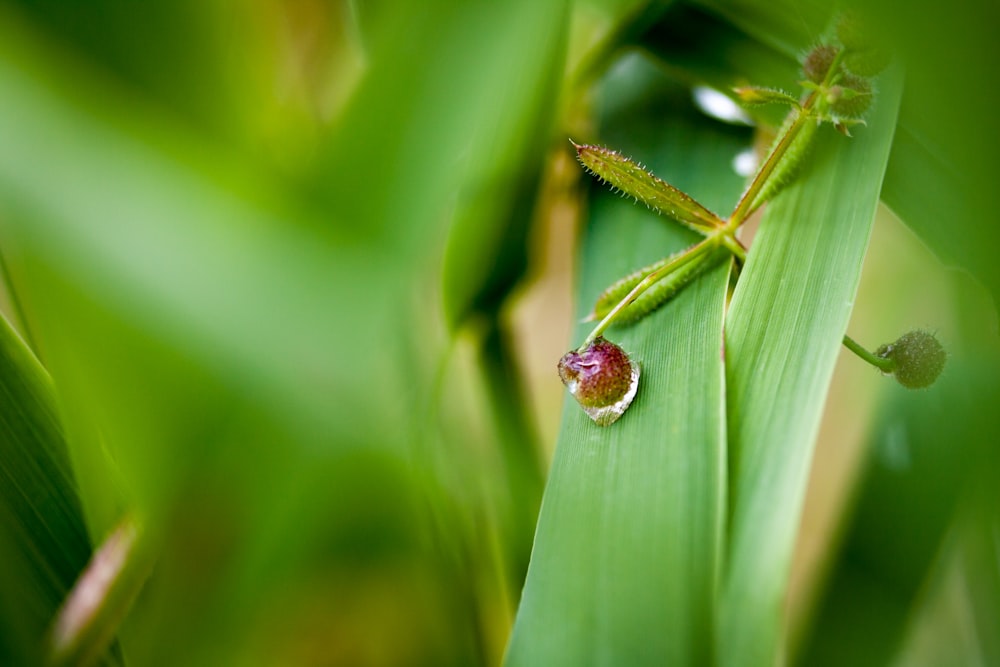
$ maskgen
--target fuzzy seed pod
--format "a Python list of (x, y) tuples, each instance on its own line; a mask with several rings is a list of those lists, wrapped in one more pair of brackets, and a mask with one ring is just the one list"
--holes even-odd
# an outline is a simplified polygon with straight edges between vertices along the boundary
[(803, 62), (802, 69), (804, 74), (808, 80), (814, 83), (819, 84), (825, 80), (829, 70), (833, 63), (839, 49), (829, 45), (819, 45), (812, 50), (805, 58)]
[(899, 383), (905, 387), (913, 389), (928, 387), (937, 379), (944, 367), (947, 357), (946, 351), (934, 335), (926, 331), (918, 330), (906, 333), (893, 343), (880, 346), (875, 356), (892, 361), (894, 366), (891, 372)]
[(841, 78), (839, 84), (835, 88), (840, 88), (840, 93), (837, 99), (830, 106), (831, 111), (841, 118), (857, 118), (864, 114), (870, 106), (872, 101), (872, 86), (869, 80), (846, 72)]
[(638, 388), (639, 368), (620, 347), (599, 336), (584, 351), (572, 351), (563, 356), (558, 365), (559, 376), (570, 392), (588, 415), (600, 426), (610, 425), (620, 417), (631, 403)]

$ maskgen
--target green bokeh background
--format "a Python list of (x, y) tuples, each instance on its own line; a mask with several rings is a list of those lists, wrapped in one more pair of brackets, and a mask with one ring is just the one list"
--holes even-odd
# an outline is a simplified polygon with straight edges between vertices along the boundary
[[(648, 89), (674, 101), (647, 111), (649, 126), (685, 126), (750, 145), (753, 133), (700, 115), (687, 100), (687, 86), (702, 82), (723, 90), (747, 81), (796, 89), (797, 59), (826, 30), (833, 8), (822, 2), (559, 0), (385, 2), (337, 0), (0, 2), (0, 249), (5, 329), (0, 384), (0, 663), (38, 664), (50, 619), (89, 556), (127, 515), (140, 521), (158, 557), (104, 661), (140, 665), (497, 665), (503, 658), (525, 576), (563, 397), (553, 369), (570, 336), (575, 225), (595, 195), (579, 184), (566, 137), (605, 142), (647, 125), (602, 129), (595, 119), (615, 104), (624, 58), (641, 58), (660, 72)], [(907, 393), (850, 357), (840, 360), (820, 437), (790, 596), (789, 655), (805, 664), (933, 664), (943, 654), (981, 665), (1000, 662), (996, 473), (1000, 364), (995, 309), (1000, 283), (995, 205), (1000, 8), (969, 2), (865, 5), (869, 21), (906, 70), (906, 84), (875, 231), (849, 331), (872, 348), (917, 325), (937, 330), (952, 356), (943, 381), (928, 392)]]

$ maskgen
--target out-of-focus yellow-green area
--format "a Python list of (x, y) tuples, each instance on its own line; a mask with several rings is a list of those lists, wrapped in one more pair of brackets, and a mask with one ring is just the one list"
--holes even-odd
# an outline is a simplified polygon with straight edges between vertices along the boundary
[[(118, 655), (135, 664), (465, 664), (498, 663), (528, 554), (542, 484), (540, 455), (512, 367), (511, 336), (496, 308), (524, 270), (524, 244), (560, 92), (569, 15), (566, 3), (451, 3), (288, 2), (265, 0), (234, 6), (224, 3), (4, 3), (0, 9), (0, 90), (2, 94), (0, 195), (6, 312), (51, 374), (91, 543), (100, 545), (127, 511), (138, 518), (160, 555), (119, 636)], [(36, 635), (3, 639), (12, 661), (37, 655)], [(485, 373), (468, 351), (476, 348), (500, 373)], [(450, 329), (471, 331), (453, 344)]]
[[(512, 0), (502, 2), (304, 0), (95, 2), (3, 0), (0, 5), (0, 309), (45, 370), (14, 344), (0, 368), (10, 379), (0, 400), (0, 433), (25, 446), (0, 467), (13, 509), (0, 508), (0, 664), (35, 664), (71, 573), (101, 544), (127, 516), (142, 524), (152, 573), (118, 628), (107, 665), (495, 665), (501, 662), (524, 579), (563, 396), (554, 369), (570, 338), (576, 222), (584, 205), (565, 139), (570, 132), (593, 133), (591, 89), (575, 78), (613, 37), (655, 53), (645, 34), (671, 3)], [(956, 384), (977, 365), (995, 369), (996, 323), (989, 291), (997, 286), (995, 225), (965, 219), (981, 210), (990, 171), (968, 132), (934, 134), (957, 147), (960, 170), (946, 172), (976, 195), (950, 209), (931, 191), (953, 181), (922, 184), (943, 225), (924, 239), (983, 281), (948, 271), (903, 224), (924, 204), (914, 196), (888, 202), (903, 219), (879, 218), (849, 332), (873, 348), (914, 326), (934, 329), (954, 351)], [(837, 517), (852, 501), (879, 432), (899, 433), (912, 404), (889, 411), (895, 386), (847, 354), (839, 364), (816, 456), (789, 604), (795, 619), (814, 607), (844, 526)], [(979, 636), (1000, 601), (968, 595), (996, 543), (938, 551), (945, 527), (919, 544), (929, 583), (910, 626), (909, 664), (931, 664), (960, 637), (962, 655), (1000, 656), (997, 639)], [(940, 153), (918, 130), (957, 120), (949, 105), (968, 105), (969, 122), (995, 148), (996, 124), (983, 122), (997, 94), (992, 68), (970, 58), (977, 70), (966, 80), (918, 63), (917, 103), (902, 108), (914, 131), (898, 164)], [(682, 84), (740, 71), (737, 49), (759, 40), (779, 51), (789, 33), (807, 41), (822, 11), (810, 8), (771, 35), (756, 34), (742, 3), (706, 2), (696, 11), (742, 32), (699, 63), (698, 32), (662, 63)], [(21, 494), (19, 473), (73, 477), (78, 507)], [(897, 192), (925, 173), (915, 166), (888, 172)], [(967, 523), (978, 521), (978, 497), (951, 498)], [(53, 472), (36, 461), (32, 443), (52, 444)], [(38, 511), (38, 533), (20, 534), (19, 518)], [(66, 549), (67, 557), (18, 549), (20, 544)], [(963, 435), (996, 422), (963, 417)], [(42, 407), (18, 422), (26, 395)], [(905, 18), (899, 31), (924, 29), (916, 18)], [(880, 26), (892, 10), (876, 8)]]

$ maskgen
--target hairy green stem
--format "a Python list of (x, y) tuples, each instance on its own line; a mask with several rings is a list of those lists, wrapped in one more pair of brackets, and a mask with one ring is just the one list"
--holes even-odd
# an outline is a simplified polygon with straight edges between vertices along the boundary
[[(662, 181), (636, 163), (612, 151), (598, 147), (574, 145), (583, 164), (596, 175), (667, 215), (706, 235), (705, 239), (644, 278), (612, 308), (586, 338), (579, 349), (583, 350), (605, 331), (628, 306), (653, 285), (688, 264), (704, 260), (710, 251), (721, 246), (731, 252), (741, 265), (746, 260), (747, 250), (735, 237), (736, 231), (759, 206), (758, 197), (773, 177), (803, 128), (823, 117), (827, 103), (825, 91), (835, 82), (843, 54), (841, 50), (833, 60), (823, 80), (792, 113), (786, 129), (766, 158), (724, 225), (718, 226), (711, 224), (717, 217), (688, 196)], [(890, 362), (875, 357), (846, 337), (843, 343), (868, 362), (883, 370), (891, 371)], [(665, 203), (661, 205), (657, 198), (663, 198)]]
[(746, 249), (738, 239), (731, 233), (720, 233), (721, 244), (731, 252), (738, 259), (741, 264), (746, 262)]
[[(737, 230), (756, 209), (754, 205), (760, 192), (776, 170), (795, 139), (807, 122), (815, 122), (815, 108), (817, 104), (824, 103), (824, 98), (819, 90), (813, 90), (799, 108), (790, 112), (797, 115), (763, 163), (749, 186), (739, 201), (728, 222), (725, 229), (731, 231)], [(839, 68), (843, 53), (841, 50), (833, 60), (820, 89), (824, 89), (831, 85)]]
[(854, 340), (849, 336), (845, 334), (843, 338), (843, 345), (863, 360), (885, 373), (891, 373), (895, 368), (895, 364), (892, 360), (879, 357), (870, 352)]

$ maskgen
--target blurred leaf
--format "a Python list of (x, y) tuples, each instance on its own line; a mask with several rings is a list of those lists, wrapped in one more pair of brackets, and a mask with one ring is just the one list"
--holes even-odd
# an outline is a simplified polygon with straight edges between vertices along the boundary
[[(842, 543), (832, 557), (834, 566), (823, 587), (810, 630), (796, 658), (801, 665), (888, 665), (899, 652), (918, 600), (924, 595), (932, 572), (948, 542), (960, 537), (970, 565), (977, 562), (976, 552), (990, 542), (990, 517), (996, 517), (995, 477), (999, 463), (993, 435), (1000, 429), (997, 412), (981, 408), (1000, 402), (998, 346), (970, 353), (960, 348), (937, 383), (925, 391), (909, 391), (893, 385), (871, 433), (868, 460), (852, 507), (844, 522)], [(997, 561), (978, 561), (978, 566), (966, 572), (974, 589), (984, 594), (982, 604), (996, 604)], [(995, 651), (994, 626), (981, 639), (987, 651)], [(976, 614), (977, 619), (990, 619), (990, 613)], [(970, 515), (956, 523), (960, 514)]]
[(537, 438), (526, 407), (527, 403), (517, 363), (515, 341), (503, 323), (495, 321), (489, 326), (480, 353), (481, 371), (492, 411), (503, 467), (502, 474), (492, 476), (506, 480), (506, 503), (496, 503), (504, 518), (501, 522), (501, 547), (505, 553), (507, 570), (505, 580), (512, 598), (516, 602), (522, 587), (529, 560), (544, 482), (544, 474)]
[[(487, 5), (439, 1), (368, 16), (364, 73), (288, 181), (274, 177), (274, 165), (230, 148), (227, 141), (112, 78), (41, 29), (0, 21), (0, 89), (9, 103), (0, 107), (0, 234), (31, 322), (71, 414), (74, 450), (105, 446), (121, 472), (122, 493), (164, 552), (122, 635), (128, 654), (140, 664), (467, 664), (484, 661), (483, 620), (468, 612), (481, 573), (451, 569), (456, 553), (482, 548), (451, 524), (457, 544), (439, 544), (425, 498), (436, 482), (413, 454), (433, 378), (426, 368), (444, 347), (436, 317), (440, 297), (426, 298), (440, 283), (441, 247), (456, 189), (483, 176), (476, 158), (482, 145), (505, 146), (522, 125), (499, 123), (506, 101), (490, 94), (493, 89), (515, 93), (520, 76), (543, 81), (533, 62), (507, 67), (524, 34), (543, 42), (534, 20), (558, 27), (558, 10), (527, 2)], [(484, 201), (482, 215), (493, 216), (495, 201)]]
[[(751, 37), (731, 24), (701, 8), (681, 4), (673, 8), (641, 38), (641, 45), (662, 60), (676, 76), (694, 85), (708, 85), (731, 96), (733, 87), (751, 85), (796, 90), (800, 70), (797, 61), (764, 42)], [(765, 107), (751, 109), (753, 115), (776, 127), (782, 123), (787, 113), (787, 107)]]
[[(573, 401), (566, 401), (560, 437), (546, 490), (528, 576), (507, 654), (507, 664), (706, 664), (711, 660), (714, 602), (720, 569), (724, 515), (724, 441), (723, 372), (719, 349), (728, 270), (722, 265), (707, 273), (637, 327), (612, 329), (609, 337), (621, 345), (644, 369), (637, 397), (622, 419), (606, 429), (595, 426)], [(651, 168), (710, 207), (731, 207), (741, 184), (729, 163), (746, 141), (745, 131), (718, 125), (692, 112), (686, 91), (670, 83), (650, 63), (631, 57), (613, 69), (604, 88), (601, 141), (648, 162)], [(595, 184), (588, 226), (584, 237), (578, 311), (585, 315), (596, 295), (615, 277), (689, 244), (697, 237)], [(584, 338), (588, 325), (576, 329), (574, 342)]]
[(528, 237), (555, 115), (559, 108), (566, 47), (568, 16), (566, 1), (526, 4), (520, 16), (515, 47), (502, 66), (522, 73), (515, 78), (481, 73), (497, 82), (487, 90), (489, 98), (478, 116), (473, 141), (466, 159), (469, 173), (459, 192), (444, 259), (443, 292), (445, 314), (451, 327), (455, 329), (474, 315), (494, 313), (527, 268)]
[(94, 552), (90, 562), (80, 575), (52, 623), (47, 645), (48, 649), (46, 664), (52, 667), (74, 666), (83, 667), (95, 664), (108, 650), (118, 632), (122, 621), (149, 574), (155, 553), (141, 545), (140, 529), (130, 518), (126, 518), (116, 529)]
[(629, 48), (640, 35), (659, 20), (666, 11), (675, 4), (674, 0), (582, 0), (576, 3), (578, 7), (591, 9), (601, 17), (597, 38), (591, 42), (579, 62), (573, 63), (574, 67), (571, 74), (571, 85), (588, 86), (601, 77), (623, 49)]
[[(883, 194), (883, 199), (944, 262), (968, 271), (991, 291), (995, 308), (1000, 302), (1000, 267), (990, 249), (1000, 243), (1000, 233), (991, 221), (994, 215), (995, 165), (1000, 149), (1000, 130), (994, 112), (1000, 102), (1000, 88), (982, 83), (995, 80), (995, 64), (1000, 61), (1000, 46), (995, 38), (996, 26), (1000, 25), (1000, 5), (963, 0), (945, 5), (923, 0), (901, 14), (893, 3), (875, 3), (869, 10), (874, 24), (891, 40), (908, 70), (900, 116), (900, 129), (895, 140)], [(961, 102), (971, 91), (976, 91), (972, 103)]]
[(806, 51), (827, 28), (835, 8), (831, 3), (820, 0), (778, 0), (770, 2), (761, 2), (757, 0), (697, 0), (696, 4), (727, 20), (761, 42), (797, 60), (797, 55)]
[[(553, 110), (544, 106), (559, 94), (557, 81), (564, 49), (564, 2), (538, 4), (525, 0), (495, 5), (436, 0), (387, 12), (372, 38), (367, 67), (357, 89), (318, 147), (313, 172), (314, 186), (327, 215), (345, 239), (379, 244), (405, 262), (440, 271), (440, 244), (455, 207), (470, 206), (463, 228), (478, 221), (491, 233), (487, 249), (502, 243), (514, 207), (532, 207), (532, 193), (518, 168), (537, 169)], [(497, 198), (515, 190), (520, 198), (512, 202)]]
[(0, 414), (0, 539), (0, 583), (4, 592), (0, 613), (0, 656), (5, 664), (20, 665), (41, 664), (40, 649), (51, 621), (90, 555), (90, 547), (71, 471), (50, 378), (5, 320), (0, 317), (0, 394), (3, 398)]
[[(6, 145), (0, 171), (5, 213), (3, 225), (26, 280), (26, 300), (34, 309), (54, 365), (65, 371), (62, 389), (85, 404), (104, 430), (132, 492), (150, 500), (175, 485), (179, 467), (195, 450), (178, 456), (178, 446), (199, 447), (191, 436), (202, 421), (218, 419), (223, 381), (236, 395), (263, 395), (263, 405), (305, 427), (330, 421), (330, 397), (364, 415), (364, 398), (351, 389), (351, 379), (381, 370), (355, 354), (336, 359), (322, 353), (333, 340), (367, 350), (363, 342), (382, 313), (354, 307), (363, 297), (347, 289), (367, 262), (360, 252), (329, 262), (329, 248), (292, 228), (279, 228), (274, 213), (222, 188), (211, 176), (151, 149), (146, 143), (72, 107), (8, 62), (0, 63), (0, 85), (16, 100), (0, 113), (0, 132)], [(354, 312), (356, 328), (338, 332), (339, 312)], [(151, 376), (159, 380), (142, 395), (133, 390)], [(201, 406), (186, 383), (197, 376)], [(283, 345), (292, 326), (297, 345)], [(381, 273), (370, 278), (369, 286), (377, 291)], [(155, 424), (173, 424), (179, 432), (161, 430)], [(229, 334), (238, 323), (243, 334), (235, 339)], [(72, 323), (72, 338), (66, 338), (67, 323)], [(51, 196), (53, 184), (58, 184), (59, 197)], [(324, 318), (313, 318), (316, 312), (332, 313)], [(281, 355), (264, 353), (281, 347)]]
[(850, 141), (831, 132), (821, 133), (806, 171), (768, 206), (728, 312), (726, 329), (727, 389), (730, 459), (730, 543), (718, 636), (720, 660), (724, 665), (775, 664), (781, 651), (783, 601), (814, 441), (840, 343), (847, 326), (875, 211), (895, 124), (900, 83), (885, 74), (878, 103), (867, 128)]
[(994, 453), (994, 459), (981, 468), (976, 482), (977, 488), (965, 512), (959, 549), (959, 554), (965, 581), (965, 588), (970, 604), (978, 647), (982, 661), (986, 664), (1000, 664), (1000, 638), (994, 630), (1000, 626), (1000, 545), (996, 537), (1000, 532), (1000, 501), (997, 497), (994, 481), (994, 474), (1000, 467)]
[[(83, 4), (53, 0), (5, 0), (7, 18), (13, 15), (12, 9), (60, 43), (61, 47), (96, 66), (138, 97), (143, 97), (195, 127), (234, 142), (246, 143), (247, 132), (266, 111), (266, 93), (276, 74), (267, 62), (275, 47), (263, 38), (267, 31), (263, 23), (268, 14), (260, 10), (270, 3), (250, 3), (240, 8), (224, 2), (196, 0), (155, 0), (138, 4), (110, 0), (97, 0)], [(241, 39), (233, 39), (233, 33), (241, 34)]]

